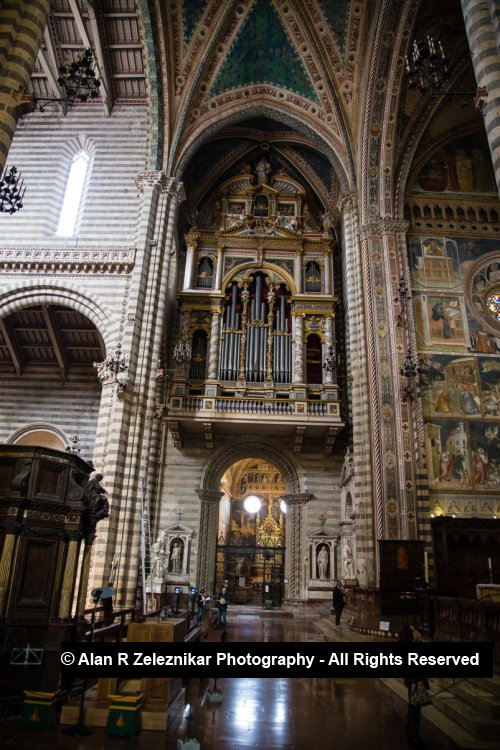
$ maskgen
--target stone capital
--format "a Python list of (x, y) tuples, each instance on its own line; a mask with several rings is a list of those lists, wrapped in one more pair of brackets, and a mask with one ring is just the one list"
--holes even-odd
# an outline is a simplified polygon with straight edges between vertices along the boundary
[(202, 503), (218, 503), (222, 497), (224, 493), (220, 491), (201, 488), (195, 490)]
[(305, 505), (309, 502), (314, 499), (314, 495), (309, 493), (295, 493), (281, 496), (281, 497), (287, 505), (293, 507), (297, 507)]
[(343, 211), (356, 209), (358, 205), (358, 197), (356, 192), (351, 192), (347, 193), (340, 194), (337, 206), (339, 211)]
[(180, 203), (184, 201), (186, 197), (183, 184), (172, 177), (168, 177), (164, 170), (145, 170), (138, 173), (135, 179), (137, 188), (140, 193), (144, 193), (147, 188), (153, 189), (154, 187), (158, 187), (161, 193)]
[(360, 237), (364, 240), (385, 235), (406, 234), (409, 227), (409, 222), (402, 219), (381, 218), (370, 222), (362, 226), (359, 231)]

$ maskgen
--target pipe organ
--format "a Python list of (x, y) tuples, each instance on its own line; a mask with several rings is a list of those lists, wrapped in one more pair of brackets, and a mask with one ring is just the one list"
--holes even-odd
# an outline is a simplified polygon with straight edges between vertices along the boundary
[(290, 304), (290, 293), (283, 284), (273, 284), (270, 277), (258, 272), (242, 283), (240, 288), (235, 280), (228, 289), (220, 348), (220, 380), (225, 381), (245, 381), (249, 383), (291, 383), (292, 350)]
[[(196, 212), (198, 225), (186, 235), (187, 258), (183, 287), (179, 294), (182, 325), (179, 335), (191, 352), (189, 367), (177, 366), (173, 380), (173, 394), (213, 397), (260, 399), (264, 390), (265, 399), (338, 401), (338, 386), (331, 366), (323, 367), (335, 344), (335, 313), (331, 256), (334, 242), (330, 234), (330, 221), (323, 224), (320, 206), (314, 206), (304, 187), (282, 168), (264, 173), (246, 163), (239, 173), (222, 183), (219, 192), (203, 199)], [(307, 361), (313, 339), (315, 343), (314, 378)]]

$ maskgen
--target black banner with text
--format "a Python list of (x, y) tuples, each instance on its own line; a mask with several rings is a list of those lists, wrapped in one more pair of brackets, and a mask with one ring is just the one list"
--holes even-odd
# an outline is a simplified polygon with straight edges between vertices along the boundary
[(175, 677), (217, 678), (222, 677), (384, 677), (409, 677), (422, 678), (453, 677), (457, 678), (488, 677), (493, 676), (493, 647), (491, 643), (330, 643), (273, 643), (64, 643), (61, 650), (61, 668), (63, 677), (118, 677), (122, 678)]

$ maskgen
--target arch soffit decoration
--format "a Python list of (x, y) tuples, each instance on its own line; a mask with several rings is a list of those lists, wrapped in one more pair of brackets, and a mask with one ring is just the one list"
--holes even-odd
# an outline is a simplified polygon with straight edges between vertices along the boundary
[(246, 271), (250, 271), (252, 274), (259, 271), (265, 272), (267, 270), (272, 272), (278, 276), (280, 280), (280, 283), (284, 283), (290, 290), (292, 296), (296, 295), (296, 287), (293, 279), (289, 273), (284, 269), (269, 262), (263, 262), (262, 265), (256, 265), (255, 261), (253, 261), (248, 263), (242, 264), (231, 270), (224, 278), (222, 282), (222, 289), (226, 289), (229, 284), (238, 277), (247, 275)]
[(119, 332), (117, 326), (113, 321), (113, 315), (92, 294), (84, 295), (77, 289), (70, 286), (48, 288), (42, 284), (31, 283), (24, 287), (14, 287), (0, 294), (0, 318), (4, 318), (13, 313), (33, 306), (46, 304), (59, 305), (78, 311), (94, 323), (102, 338), (107, 353), (119, 342)]
[(355, 178), (348, 165), (349, 161), (344, 144), (335, 134), (325, 128), (319, 129), (316, 123), (308, 120), (299, 118), (296, 112), (290, 112), (284, 104), (274, 100), (270, 102), (239, 102), (228, 108), (222, 117), (220, 112), (203, 120), (203, 125), (197, 122), (196, 128), (188, 132), (177, 157), (172, 153), (170, 164), (171, 172), (177, 175), (177, 179), (181, 180), (188, 163), (198, 149), (205, 143), (224, 129), (249, 117), (260, 116), (267, 116), (271, 119), (288, 125), (298, 130), (302, 134), (306, 132), (308, 138), (329, 160), (337, 174), (342, 192), (348, 192), (352, 190), (355, 183)]
[[(367, 223), (373, 215), (394, 218), (395, 204), (395, 185), (399, 176), (393, 172), (397, 153), (395, 133), (399, 120), (398, 114), (403, 102), (404, 56), (412, 39), (412, 32), (417, 14), (415, 8), (408, 3), (401, 3), (397, 0), (390, 0), (381, 7), (380, 23), (376, 26), (371, 42), (371, 53), (366, 56), (371, 62), (369, 70), (362, 139), (362, 175), (361, 182), (364, 187), (361, 202), (361, 224)], [(386, 55), (386, 49), (389, 44), (394, 50), (393, 55)], [(378, 162), (380, 166), (377, 170), (369, 169), (371, 165)]]
[(274, 465), (281, 472), (286, 489), (286, 493), (292, 494), (306, 492), (304, 477), (304, 470), (295, 457), (292, 457), (282, 448), (251, 437), (242, 438), (237, 445), (221, 448), (207, 463), (202, 477), (201, 488), (209, 490), (220, 491), (221, 479), (229, 467), (238, 461), (249, 458), (264, 460)]
[[(304, 100), (307, 109), (312, 110), (307, 116), (311, 124), (325, 130), (325, 146), (342, 133), (339, 143), (343, 141), (351, 176), (355, 175), (354, 162), (349, 145), (349, 111), (352, 117), (356, 107), (356, 98), (353, 94), (354, 74), (354, 55), (358, 53), (364, 19), (362, 2), (352, 2), (346, 20), (346, 49), (352, 51), (350, 55), (342, 55), (320, 3), (308, 3), (306, 8), (302, 3), (292, 3), (288, 6), (278, 2), (274, 7), (284, 31), (297, 55), (304, 57), (303, 63), (319, 101), (319, 107), (313, 106), (309, 99)], [(187, 49), (183, 49), (183, 39), (181, 13), (178, 6), (171, 6), (170, 23), (164, 15), (158, 25), (162, 27), (162, 41), (166, 43), (174, 59), (170, 67), (172, 79), (170, 88), (177, 96), (177, 121), (171, 141), (171, 150), (166, 170), (174, 174), (183, 174), (181, 137), (189, 130), (188, 119), (190, 114), (204, 130), (207, 126), (207, 119), (201, 115), (199, 107), (210, 102), (209, 111), (217, 120), (221, 118), (219, 106), (227, 112), (228, 97), (207, 98), (220, 69), (230, 53), (254, 7), (254, 3), (240, 4), (234, 3), (211, 4), (201, 13)], [(275, 84), (255, 84), (259, 90), (254, 94), (251, 89), (254, 84), (249, 81), (239, 93), (236, 88), (231, 92), (237, 100), (235, 106), (240, 109), (244, 96), (259, 103), (267, 90), (271, 107), (279, 106), (291, 92)], [(288, 104), (290, 114), (306, 116), (304, 109)], [(343, 192), (353, 188), (343, 185)], [(324, 124), (318, 110), (323, 111)]]

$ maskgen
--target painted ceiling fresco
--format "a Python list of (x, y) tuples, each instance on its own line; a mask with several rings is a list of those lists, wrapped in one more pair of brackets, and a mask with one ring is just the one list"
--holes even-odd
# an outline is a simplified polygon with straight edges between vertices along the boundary
[(320, 4), (323, 11), (335, 36), (340, 49), (344, 52), (345, 46), (345, 39), (347, 31), (347, 25), (350, 0), (321, 0)]
[(258, 0), (241, 29), (238, 36), (215, 81), (210, 93), (212, 97), (237, 87), (258, 83), (272, 83), (300, 94), (317, 102), (317, 97), (310, 80), (296, 51), (293, 49), (275, 10), (268, 0)]

